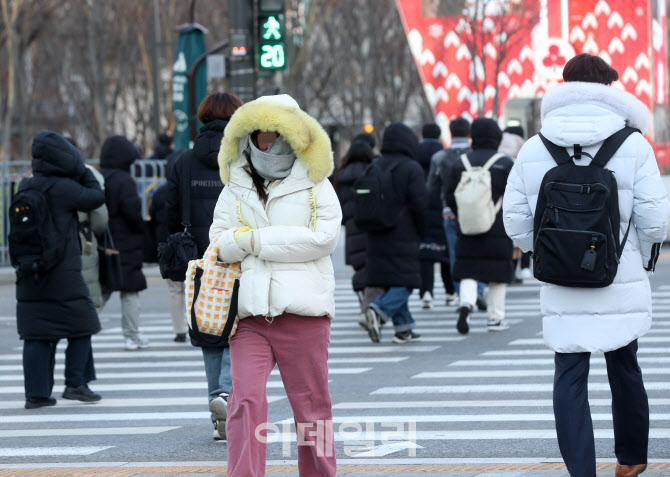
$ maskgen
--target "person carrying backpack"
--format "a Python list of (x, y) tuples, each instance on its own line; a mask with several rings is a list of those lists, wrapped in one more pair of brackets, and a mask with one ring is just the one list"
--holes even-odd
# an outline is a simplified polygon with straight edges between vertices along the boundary
[(513, 275), (513, 244), (505, 232), (502, 220), (501, 203), (509, 172), (514, 164), (512, 158), (496, 153), (503, 135), (496, 122), (487, 118), (476, 118), (471, 125), (472, 152), (461, 155), (460, 160), (453, 164), (448, 180), (445, 201), (457, 218), (457, 237), (453, 278), (460, 281), (460, 305), (458, 309), (457, 331), (462, 334), (468, 334), (470, 316), (477, 303), (477, 282), (486, 282), (490, 286), (487, 305), (489, 318), (487, 325), (489, 331), (501, 331), (509, 328), (505, 321), (505, 306), (506, 286), (511, 282)]
[(503, 205), (505, 229), (522, 251), (534, 251), (534, 273), (543, 283), (541, 295), (544, 341), (555, 353), (554, 410), (559, 448), (571, 476), (596, 477), (596, 460), (593, 428), (589, 407), (587, 386), (591, 353), (604, 353), (611, 390), (617, 477), (634, 477), (646, 470), (649, 427), (648, 401), (637, 359), (637, 339), (650, 329), (652, 316), (652, 297), (647, 272), (653, 273), (661, 245), (667, 234), (670, 207), (652, 148), (642, 135), (649, 127), (649, 109), (629, 93), (610, 87), (619, 74), (599, 57), (581, 53), (568, 61), (563, 72), (564, 83), (550, 89), (543, 98), (541, 135), (534, 136), (522, 148), (509, 178)]
[(367, 329), (372, 342), (379, 342), (381, 338), (381, 325), (388, 320), (393, 322), (395, 334), (393, 341), (400, 344), (419, 340), (420, 335), (413, 331), (415, 322), (408, 308), (408, 301), (413, 289), (422, 285), (419, 252), (420, 235), (425, 229), (425, 215), (428, 204), (428, 197), (423, 169), (414, 159), (418, 145), (418, 138), (410, 128), (401, 123), (391, 123), (384, 132), (381, 150), (382, 157), (373, 163), (355, 185), (357, 196), (371, 196), (362, 200), (355, 198), (355, 223), (367, 233), (367, 287), (382, 287), (387, 291), (374, 300), (366, 311)]
[(26, 402), (25, 407), (29, 409), (56, 405), (56, 399), (51, 396), (54, 383), (54, 367), (57, 344), (62, 339), (69, 340), (65, 355), (65, 388), (62, 398), (86, 401), (97, 401), (102, 397), (89, 389), (88, 383), (96, 379), (90, 337), (101, 330), (99, 318), (83, 277), (78, 231), (77, 211), (89, 212), (104, 204), (104, 195), (98, 182), (91, 171), (85, 167), (80, 152), (62, 136), (52, 131), (42, 131), (34, 138), (32, 146), (32, 161), (33, 177), (23, 180), (10, 207), (9, 253), (12, 264), (17, 270), (16, 296), (17, 300), (17, 329), (23, 344), (23, 364)]

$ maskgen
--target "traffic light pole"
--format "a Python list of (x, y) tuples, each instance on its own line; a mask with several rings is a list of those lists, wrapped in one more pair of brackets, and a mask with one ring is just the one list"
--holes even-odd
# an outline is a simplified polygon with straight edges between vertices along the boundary
[(245, 102), (255, 99), (256, 94), (255, 87), (256, 80), (255, 75), (254, 60), (255, 46), (253, 36), (254, 0), (231, 0), (231, 35), (244, 35), (246, 42), (246, 54), (239, 56), (231, 56), (230, 61), (230, 74), (231, 92), (239, 97)]

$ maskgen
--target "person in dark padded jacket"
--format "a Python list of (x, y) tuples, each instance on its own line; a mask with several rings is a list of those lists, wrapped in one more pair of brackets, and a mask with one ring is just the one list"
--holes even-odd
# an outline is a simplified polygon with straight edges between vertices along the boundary
[[(185, 200), (190, 200), (190, 229), (197, 246), (199, 256), (203, 256), (209, 244), (209, 231), (213, 221), (214, 210), (223, 187), (219, 172), (218, 155), (225, 128), (232, 115), (243, 103), (237, 96), (227, 93), (211, 93), (201, 103), (198, 110), (198, 119), (203, 124), (191, 150), (187, 151), (176, 160), (169, 177), (166, 207), (168, 230), (171, 235), (183, 230), (182, 206)], [(196, 333), (189, 330), (191, 342), (194, 346), (201, 347), (207, 376), (211, 416), (214, 426), (213, 439), (218, 440), (226, 438), (225, 427), (227, 412), (227, 399), (232, 383), (230, 372), (230, 356), (227, 339), (221, 339), (218, 343), (203, 342)], [(184, 320), (185, 312), (184, 283), (167, 280), (170, 297), (170, 309), (174, 322), (178, 319)], [(186, 177), (190, 177), (189, 198), (183, 196), (182, 185)]]
[(412, 331), (415, 323), (408, 307), (408, 301), (413, 289), (421, 286), (419, 250), (420, 237), (425, 229), (425, 214), (428, 203), (428, 197), (424, 175), (422, 168), (414, 159), (418, 145), (418, 138), (410, 128), (401, 123), (393, 123), (385, 129), (381, 149), (382, 157), (375, 162), (383, 169), (393, 168), (391, 174), (395, 198), (401, 206), (394, 226), (387, 230), (367, 233), (367, 285), (371, 287), (382, 287), (387, 291), (370, 304), (366, 313), (369, 336), (373, 342), (379, 342), (381, 335), (380, 330), (382, 322), (393, 320), (395, 334), (393, 341), (400, 344), (418, 340), (420, 336)]
[(57, 400), (51, 397), (54, 381), (55, 352), (59, 340), (68, 339), (68, 345), (65, 355), (65, 390), (62, 398), (96, 402), (102, 398), (89, 389), (88, 383), (96, 378), (90, 337), (101, 330), (100, 321), (81, 272), (82, 266), (78, 230), (77, 211), (89, 212), (104, 204), (104, 195), (98, 182), (91, 171), (86, 168), (78, 150), (59, 134), (43, 130), (35, 138), (32, 145), (32, 158), (33, 177), (22, 182), (19, 189), (39, 188), (44, 191), (58, 236), (49, 238), (63, 246), (63, 256), (60, 262), (43, 275), (38, 276), (17, 274), (16, 296), (17, 300), (17, 326), (19, 335), (23, 342), (23, 362), (26, 405), (28, 409), (55, 405)]
[[(148, 347), (149, 341), (141, 335), (139, 330), (140, 308), (139, 292), (147, 288), (146, 279), (142, 272), (144, 237), (144, 221), (141, 211), (141, 203), (136, 184), (130, 174), (130, 167), (140, 156), (138, 151), (130, 141), (122, 136), (111, 136), (104, 141), (101, 152), (101, 171), (105, 179), (105, 194), (109, 217), (109, 226), (115, 247), (120, 253), (123, 277), (123, 284), (120, 291), (122, 312), (122, 331), (126, 340), (125, 345), (126, 350), (135, 350)], [(111, 292), (103, 290), (106, 302), (109, 298)]]

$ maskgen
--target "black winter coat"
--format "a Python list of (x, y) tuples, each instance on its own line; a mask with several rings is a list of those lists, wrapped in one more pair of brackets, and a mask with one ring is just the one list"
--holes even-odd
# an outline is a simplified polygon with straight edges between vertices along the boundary
[[(484, 234), (471, 236), (462, 235), (457, 227), (457, 240), (455, 249), (456, 261), (454, 265), (453, 276), (454, 280), (471, 279), (484, 282), (510, 283), (513, 277), (513, 244), (507, 235), (504, 228), (501, 208), (490, 231)], [(508, 157), (502, 157), (491, 167), (492, 193), (494, 203), (498, 201), (504, 193), (509, 173), (513, 165), (513, 160)], [(453, 164), (448, 180), (446, 202), (457, 215), (468, 212), (457, 210), (454, 194), (464, 168), (462, 162), (458, 161)], [(468, 154), (472, 167), (482, 166), (498, 151), (491, 149), (476, 149)]]
[(157, 189), (152, 198), (149, 213), (155, 232), (155, 239), (156, 243), (166, 243), (169, 233), (167, 223), (167, 205), (168, 185), (166, 184)]
[(43, 131), (36, 136), (32, 146), (32, 165), (34, 177), (21, 182), (20, 189), (39, 186), (48, 187), (46, 196), (59, 236), (52, 239), (62, 243), (64, 254), (62, 261), (37, 281), (32, 276), (18, 278), (16, 287), (17, 309), (17, 327), (20, 338), (24, 340), (54, 340), (92, 335), (100, 331), (101, 325), (87, 286), (82, 275), (81, 249), (79, 240), (77, 211), (89, 212), (104, 204), (104, 195), (94, 175), (86, 169), (79, 151), (61, 136), (53, 132)]
[(425, 230), (425, 212), (428, 200), (425, 180), (421, 166), (413, 159), (418, 142), (415, 136), (413, 140), (407, 133), (415, 134), (405, 126), (390, 125), (385, 132), (381, 158), (376, 163), (386, 169), (398, 161), (398, 165), (392, 172), (394, 190), (398, 201), (402, 204), (396, 226), (384, 232), (367, 232), (367, 286), (420, 288), (422, 282), (420, 272), (419, 249), (420, 234)]
[(193, 149), (184, 153), (175, 162), (168, 181), (167, 204), (166, 212), (169, 234), (183, 231), (182, 221), (182, 205), (185, 199), (182, 193), (182, 183), (186, 166), (190, 167), (190, 231), (197, 245), (199, 256), (203, 256), (209, 244), (209, 230), (212, 224), (215, 206), (223, 189), (223, 184), (220, 177), (217, 158), (227, 121), (215, 120), (202, 126), (201, 131), (195, 140)]
[(345, 248), (345, 263), (353, 267), (355, 271), (353, 282), (353, 286), (355, 290), (360, 290), (364, 288), (366, 283), (365, 274), (365, 265), (367, 261), (367, 252), (366, 254), (367, 241), (366, 234), (358, 228), (354, 221), (354, 200), (355, 194), (354, 183), (365, 171), (369, 164), (361, 162), (353, 162), (336, 173), (337, 188), (336, 191), (341, 205), (346, 235)]
[(101, 171), (105, 179), (105, 191), (106, 203), (109, 214), (109, 226), (116, 249), (120, 252), (123, 275), (123, 286), (121, 291), (130, 292), (136, 292), (146, 289), (146, 280), (142, 271), (144, 238), (144, 222), (141, 210), (141, 200), (137, 190), (137, 186), (130, 174), (130, 168), (133, 162), (140, 157), (133, 144), (123, 136), (112, 136), (104, 142), (101, 152)]
[[(426, 228), (420, 242), (420, 260), (433, 261), (448, 263), (449, 259), (443, 221), (441, 193), (438, 191), (428, 189), (428, 206), (426, 212)], [(431, 170), (432, 156), (442, 150), (442, 145), (438, 140), (432, 139), (425, 139), (420, 142), (417, 154), (417, 160), (422, 167), (428, 184), (432, 180), (429, 176)], [(433, 174), (438, 174), (439, 171), (432, 170)]]

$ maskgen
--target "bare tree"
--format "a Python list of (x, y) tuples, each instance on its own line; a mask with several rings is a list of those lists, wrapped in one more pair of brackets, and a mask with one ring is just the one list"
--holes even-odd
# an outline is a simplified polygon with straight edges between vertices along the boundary
[(538, 0), (466, 0), (464, 10), (456, 29), (469, 51), (472, 61), (472, 78), (475, 94), (472, 100), (477, 102), (479, 115), (484, 116), (486, 89), (490, 86), (495, 89), (491, 110), (494, 117), (499, 115), (499, 76), (503, 63), (508, 59), (510, 52), (514, 51), (527, 37), (540, 20), (540, 9)]

